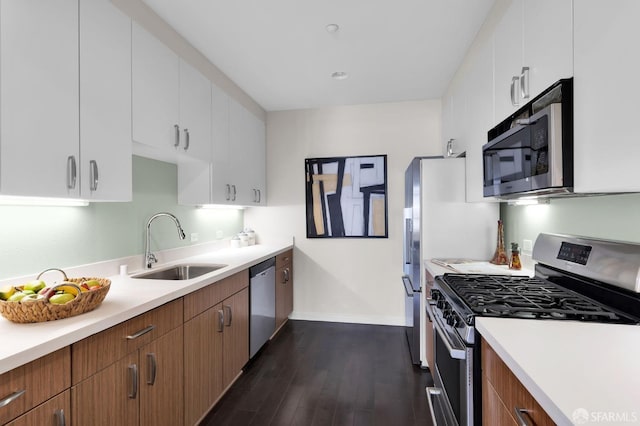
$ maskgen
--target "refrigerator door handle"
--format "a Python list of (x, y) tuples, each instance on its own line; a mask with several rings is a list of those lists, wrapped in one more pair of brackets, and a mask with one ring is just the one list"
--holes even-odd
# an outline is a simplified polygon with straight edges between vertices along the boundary
[(411, 250), (412, 236), (412, 218), (406, 218), (405, 221), (405, 264), (411, 264), (412, 262)]
[(414, 297), (414, 293), (415, 291), (413, 288), (410, 277), (407, 275), (403, 275), (402, 278), (404, 288), (407, 296), (410, 297)]

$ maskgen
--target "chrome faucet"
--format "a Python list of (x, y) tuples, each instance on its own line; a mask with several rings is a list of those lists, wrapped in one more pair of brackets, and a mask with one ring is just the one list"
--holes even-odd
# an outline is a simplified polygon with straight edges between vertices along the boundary
[(154, 263), (157, 263), (157, 259), (155, 255), (150, 251), (150, 228), (152, 221), (159, 217), (164, 216), (170, 217), (174, 221), (178, 231), (178, 235), (181, 240), (185, 239), (185, 234), (183, 230), (177, 217), (170, 213), (165, 212), (161, 212), (153, 215), (148, 221), (146, 227), (145, 252), (145, 268), (150, 269)]

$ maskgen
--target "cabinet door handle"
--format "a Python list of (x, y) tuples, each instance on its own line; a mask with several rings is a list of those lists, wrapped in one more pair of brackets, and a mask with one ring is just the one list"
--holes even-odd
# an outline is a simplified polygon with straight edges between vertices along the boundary
[(74, 189), (76, 185), (77, 175), (77, 169), (75, 157), (76, 156), (70, 155), (67, 160), (67, 189)]
[(63, 409), (59, 409), (54, 412), (54, 418), (55, 416), (57, 426), (66, 426), (66, 421), (64, 411)]
[(284, 283), (288, 282), (290, 278), (290, 275), (289, 268), (285, 268), (283, 272), (284, 272)]
[(176, 123), (174, 126), (174, 147), (177, 148), (180, 144), (180, 129), (178, 125)]
[(155, 329), (156, 325), (149, 325), (149, 326), (131, 335), (127, 335), (126, 338), (128, 340), (133, 340), (145, 334), (150, 332)]
[(531, 410), (523, 409), (518, 407), (514, 407), (514, 412), (519, 425), (520, 426), (535, 426), (534, 422), (531, 419), (529, 415), (530, 411)]
[(529, 91), (529, 71), (530, 71), (529, 67), (524, 66), (526, 67), (522, 67), (520, 78), (520, 83), (521, 95), (522, 99), (529, 99), (530, 96)]
[(217, 331), (221, 333), (222, 331), (223, 333), (224, 318), (224, 314), (223, 310), (218, 310), (218, 327)]
[(256, 189), (252, 189), (253, 193), (253, 202), (257, 202), (257, 191)]
[(157, 368), (157, 362), (155, 353), (147, 353), (148, 369), (148, 373), (147, 384), (152, 386), (155, 384)]
[(226, 201), (230, 201), (231, 195), (231, 188), (230, 184), (227, 184), (225, 185), (226, 189), (225, 197)]
[(98, 171), (98, 166), (96, 161), (94, 160), (90, 160), (90, 191), (96, 191), (98, 187), (99, 176)]
[(6, 406), (14, 401), (27, 392), (23, 389), (15, 392), (7, 396), (1, 400), (0, 401), (0, 408)]
[(231, 306), (225, 305), (223, 305), (223, 309), (229, 314), (224, 316), (228, 319), (228, 320), (226, 324), (224, 324), (228, 327), (230, 327), (232, 323), (232, 311)]
[(236, 201), (236, 188), (235, 184), (233, 184), (231, 185), (232, 189), (232, 201)]
[(261, 201), (261, 191), (259, 188), (257, 191), (258, 195), (258, 199), (257, 202), (260, 203)]
[(188, 129), (186, 128), (184, 129), (185, 137), (185, 144), (184, 149), (186, 152), (189, 148), (190, 144), (190, 134)]
[(516, 89), (516, 85), (519, 79), (519, 77), (517, 76), (513, 76), (512, 79), (510, 89), (510, 93), (512, 106), (518, 106), (519, 104), (517, 99), (516, 98), (516, 92), (515, 94)]
[(136, 399), (137, 395), (138, 385), (138, 369), (136, 364), (130, 364), (128, 367), (130, 383), (130, 390), (128, 394), (128, 399)]
[(454, 139), (452, 138), (447, 141), (447, 154), (446, 152), (447, 157), (452, 157), (453, 155), (453, 143)]

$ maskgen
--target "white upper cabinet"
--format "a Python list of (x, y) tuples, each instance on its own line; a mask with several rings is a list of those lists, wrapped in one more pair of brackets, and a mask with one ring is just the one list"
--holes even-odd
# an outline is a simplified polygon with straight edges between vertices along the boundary
[(513, 0), (495, 29), (494, 38), (495, 72), (494, 76), (495, 96), (495, 124), (499, 123), (559, 79), (572, 77), (573, 70), (572, 0)]
[(232, 164), (233, 159), (232, 156), (233, 149), (231, 145), (229, 128), (230, 120), (230, 97), (216, 86), (211, 84), (212, 102), (212, 171), (211, 202), (215, 204), (233, 204), (237, 195), (237, 185), (235, 188), (235, 198), (234, 195), (234, 187), (236, 179), (234, 174), (239, 172)]
[(211, 84), (207, 78), (184, 61), (180, 59), (180, 144), (177, 148), (178, 154), (178, 200), (179, 204), (194, 205), (207, 204), (211, 202), (211, 178), (210, 174), (212, 145)]
[(640, 16), (640, 2), (636, 0), (620, 0), (604, 2), (600, 0), (578, 0), (574, 6), (574, 64), (575, 68), (574, 87), (574, 186), (576, 192), (636, 192), (640, 190), (640, 168), (637, 163), (640, 158), (640, 146), (635, 125), (640, 111), (637, 101), (640, 97), (640, 87), (636, 82), (634, 71), (640, 68), (640, 57), (637, 53), (636, 41), (640, 39), (640, 28), (637, 23)]
[[(181, 142), (182, 133), (179, 126), (180, 110), (179, 84), (180, 80), (180, 59), (176, 54), (138, 24), (134, 22), (132, 28), (133, 45), (132, 60), (132, 95), (133, 141), (156, 149), (147, 152), (150, 157), (156, 154), (160, 158), (173, 155)], [(173, 159), (175, 163), (175, 154)]]
[(117, 201), (129, 201), (132, 197), (131, 87), (131, 20), (117, 9), (107, 0), (80, 0), (80, 155), (81, 197), (88, 200)]
[(79, 170), (79, 125), (78, 0), (1, 0), (0, 5), (0, 105), (1, 114), (0, 147), (0, 190), (3, 194), (60, 197), (78, 197), (80, 193)]

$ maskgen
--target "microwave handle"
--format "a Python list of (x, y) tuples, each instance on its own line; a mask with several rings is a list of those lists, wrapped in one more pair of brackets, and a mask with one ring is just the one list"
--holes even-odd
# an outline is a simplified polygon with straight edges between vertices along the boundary
[(519, 102), (516, 98), (516, 85), (518, 82), (520, 78), (519, 76), (513, 76), (512, 79), (510, 89), (510, 94), (512, 106), (516, 107), (519, 106)]

